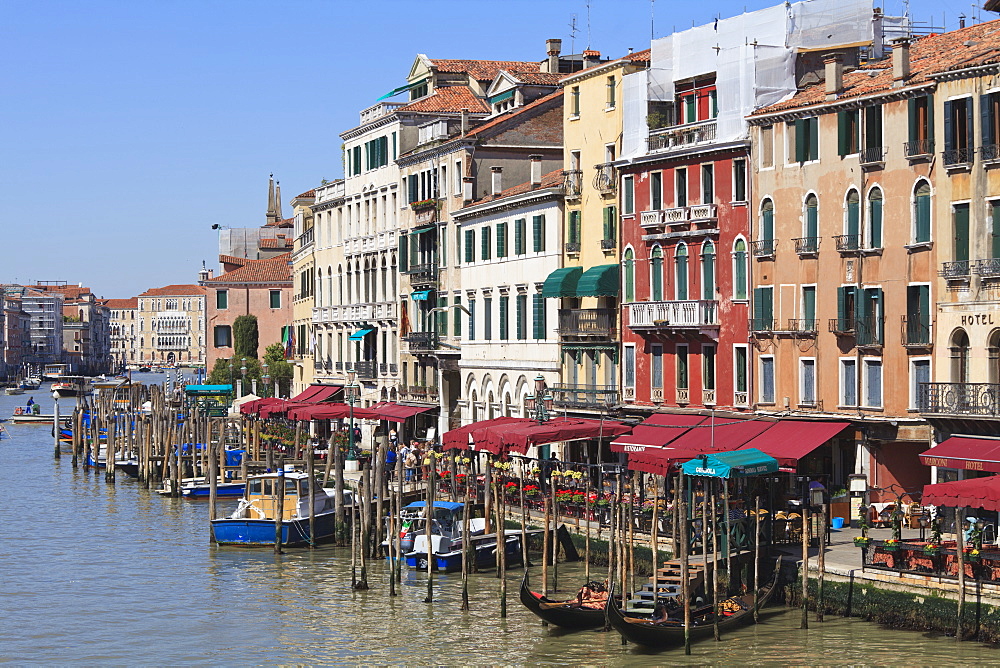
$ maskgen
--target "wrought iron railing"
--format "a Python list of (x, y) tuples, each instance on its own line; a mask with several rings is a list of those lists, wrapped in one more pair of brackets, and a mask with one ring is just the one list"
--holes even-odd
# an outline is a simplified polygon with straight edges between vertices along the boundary
[(908, 157), (928, 156), (934, 153), (934, 139), (918, 139), (905, 142), (904, 147), (905, 156)]
[(436, 285), (438, 278), (438, 269), (437, 264), (427, 263), (425, 264), (412, 265), (405, 273), (409, 274), (411, 285)]
[(980, 156), (984, 162), (995, 161), (1000, 159), (1000, 147), (996, 144), (992, 144), (990, 145), (984, 145), (979, 148)]
[(614, 166), (609, 163), (595, 165), (595, 175), (593, 179), (593, 185), (594, 189), (603, 194), (610, 194), (616, 192), (617, 180), (617, 171)]
[(796, 252), (800, 255), (809, 255), (818, 254), (821, 237), (816, 236), (810, 237), (794, 238)]
[(558, 334), (565, 336), (578, 336), (608, 338), (614, 338), (616, 330), (616, 309), (598, 308), (594, 309), (560, 309), (558, 313)]
[(970, 275), (970, 261), (966, 260), (960, 261), (943, 262), (940, 269), (939, 275), (947, 279), (956, 279), (965, 278)]
[(777, 330), (775, 318), (759, 317), (761, 318), (753, 318), (749, 319), (748, 324), (750, 330), (756, 332), (769, 332)]
[(564, 245), (564, 251), (567, 253), (579, 253), (581, 249), (581, 244), (578, 242), (566, 242)]
[(853, 335), (855, 332), (855, 320), (852, 314), (848, 314), (841, 318), (832, 318), (828, 320), (828, 331), (838, 335)]
[(613, 385), (594, 385), (560, 384), (551, 386), (548, 389), (553, 398), (553, 405), (557, 408), (568, 408), (601, 409), (609, 408), (618, 404), (620, 395), (618, 387)]
[(413, 332), (404, 337), (408, 344), (410, 352), (437, 350), (438, 345), (438, 334), (435, 332)]
[(976, 261), (972, 269), (975, 274), (985, 277), (995, 277), (1000, 276), (1000, 258), (990, 258)]
[(868, 147), (861, 149), (860, 156), (860, 161), (862, 165), (873, 164), (884, 162), (885, 151), (884, 147), (879, 146), (877, 147)]
[(927, 316), (914, 315), (916, 316), (903, 315), (901, 318), (901, 327), (903, 343), (908, 346), (929, 346), (931, 343), (930, 324)]
[(565, 170), (562, 172), (563, 176), (563, 193), (566, 198), (580, 198), (582, 190), (582, 170), (577, 169), (575, 170)]
[(777, 239), (764, 239), (751, 242), (751, 250), (754, 257), (774, 257), (777, 244)]
[(612, 250), (616, 248), (616, 240), (613, 238), (606, 239), (601, 239), (601, 250)]
[(836, 247), (839, 252), (855, 252), (861, 249), (861, 234), (850, 234), (846, 235), (835, 236)]
[(884, 337), (884, 317), (855, 318), (855, 337), (856, 345), (864, 347), (882, 346)]
[(368, 379), (373, 379), (377, 377), (377, 363), (370, 360), (363, 360), (354, 362), (354, 369), (359, 378)]
[(942, 158), (945, 166), (954, 166), (971, 164), (974, 160), (975, 150), (969, 146), (964, 148), (950, 149), (942, 152)]
[(995, 417), (1000, 417), (1000, 384), (986, 383), (921, 383), (919, 390), (919, 412), (926, 414), (953, 415), (977, 415)]
[(803, 318), (801, 319), (789, 319), (787, 325), (787, 331), (791, 332), (808, 333), (816, 333), (818, 329), (818, 318)]

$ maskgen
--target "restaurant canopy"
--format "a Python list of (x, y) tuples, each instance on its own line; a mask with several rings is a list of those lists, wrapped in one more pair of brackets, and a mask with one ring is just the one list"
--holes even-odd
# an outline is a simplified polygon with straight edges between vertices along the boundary
[(258, 414), (262, 407), (273, 405), (278, 405), (284, 403), (284, 400), (272, 397), (270, 398), (260, 398), (244, 402), (239, 405), (239, 411), (245, 415)]
[(534, 423), (534, 421), (526, 418), (519, 418), (502, 416), (497, 418), (479, 421), (445, 432), (442, 437), (443, 449), (449, 449), (468, 450), (470, 447), (470, 441), (474, 432), (492, 426)]
[(352, 416), (356, 419), (379, 419), (378, 413), (361, 407), (354, 407), (353, 412), (350, 405), (345, 403), (325, 403), (319, 404), (302, 405), (288, 409), (288, 418), (295, 420), (319, 420), (348, 418)]
[(343, 389), (337, 385), (332, 385), (312, 384), (296, 396), (290, 398), (290, 401), (297, 402), (319, 402), (331, 400), (334, 395)]
[(770, 428), (745, 443), (741, 449), (755, 448), (778, 460), (780, 466), (794, 468), (798, 465), (798, 461), (835, 436), (850, 424), (846, 422), (825, 422), (801, 420), (788, 420), (784, 419), (771, 424)]
[(743, 449), (725, 452), (703, 454), (682, 464), (681, 469), (685, 475), (722, 478), (746, 477), (776, 472), (778, 468), (778, 460), (754, 448), (743, 448)]
[(953, 436), (931, 448), (920, 455), (921, 462), (927, 466), (984, 471), (996, 473), (1000, 473), (1000, 438), (992, 437)]
[(286, 400), (278, 400), (278, 402), (262, 406), (258, 409), (257, 414), (261, 419), (267, 419), (279, 415), (285, 414), (289, 410), (294, 408), (315, 405), (305, 402), (297, 402)]
[(706, 421), (708, 417), (697, 414), (653, 414), (647, 418), (640, 424), (633, 428), (631, 433), (615, 439), (611, 444), (611, 451), (633, 453), (642, 452), (650, 448), (663, 447), (683, 434), (691, 428)]
[[(525, 454), (530, 446), (550, 443), (599, 438), (609, 438), (628, 433), (633, 427), (616, 421), (590, 419), (564, 418), (553, 419), (542, 423), (531, 421), (527, 424), (516, 425), (504, 424), (485, 428), (485, 438), (482, 444), (482, 449), (497, 455), (509, 452)], [(475, 431), (472, 437), (478, 441)]]
[(943, 506), (956, 508), (963, 507), (981, 508), (990, 511), (1000, 511), (1000, 476), (995, 475), (983, 478), (977, 478), (925, 485), (921, 499), (923, 505)]
[(416, 415), (422, 413), (435, 409), (436, 405), (415, 406), (393, 402), (382, 402), (368, 407), (368, 410), (377, 414), (379, 419), (396, 422), (403, 422), (407, 419)]
[(612, 264), (592, 267), (583, 272), (577, 284), (575, 296), (581, 297), (588, 296), (618, 296), (620, 288), (620, 265)]

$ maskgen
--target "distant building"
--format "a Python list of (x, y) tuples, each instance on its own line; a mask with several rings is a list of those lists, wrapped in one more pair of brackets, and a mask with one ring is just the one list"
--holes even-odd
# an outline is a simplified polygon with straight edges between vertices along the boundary
[(22, 370), (26, 371), (27, 357), (31, 350), (30, 328), (31, 322), (30, 316), (22, 310), (21, 301), (18, 297), (3, 295), (0, 298), (2, 305), (2, 327), (0, 327), (0, 337), (2, 337), (2, 360), (0, 360), (0, 376), (9, 379), (15, 378)]
[(198, 285), (183, 284), (150, 289), (138, 296), (138, 363), (164, 365), (203, 366), (206, 358), (204, 335), (205, 329), (205, 288)]
[(113, 366), (115, 370), (137, 364), (138, 348), (138, 329), (137, 320), (138, 298), (134, 297), (126, 299), (112, 299), (104, 300), (104, 306), (109, 310), (110, 334), (110, 352)]

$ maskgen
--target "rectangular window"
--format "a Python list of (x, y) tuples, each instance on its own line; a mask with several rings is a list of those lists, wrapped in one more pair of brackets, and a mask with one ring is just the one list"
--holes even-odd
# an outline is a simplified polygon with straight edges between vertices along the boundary
[(733, 202), (745, 202), (747, 199), (747, 183), (746, 160), (742, 159), (737, 159), (733, 161)]
[(755, 288), (753, 292), (753, 317), (752, 330), (757, 331), (769, 331), (774, 329), (773, 294), (773, 286)]
[(475, 340), (476, 336), (476, 331), (475, 327), (476, 321), (476, 299), (469, 299), (468, 307), (469, 311), (469, 319), (468, 336), (469, 340)]
[(809, 405), (815, 404), (816, 400), (816, 387), (815, 364), (815, 359), (800, 359), (800, 404)]
[(917, 410), (921, 408), (922, 385), (930, 382), (931, 378), (930, 375), (931, 363), (929, 359), (912, 359), (910, 365), (910, 409)]
[(623, 350), (624, 354), (623, 377), (623, 383), (626, 388), (635, 388), (635, 353), (636, 349), (634, 344), (625, 344)]
[(989, 202), (990, 210), (990, 227), (991, 231), (990, 258), (995, 259), (1000, 258), (1000, 200), (994, 200)]
[(930, 325), (931, 321), (930, 310), (930, 286), (925, 284), (907, 285), (907, 304), (905, 338), (904, 344), (930, 345)]
[(974, 145), (973, 101), (971, 97), (966, 97), (953, 100), (944, 101), (944, 130), (945, 134), (944, 161), (945, 165), (972, 163), (974, 156)]
[(614, 76), (609, 76), (607, 79), (607, 109), (613, 109), (616, 105), (616, 81)]
[(702, 346), (702, 380), (703, 388), (709, 390), (714, 390), (716, 387), (716, 350), (714, 346)]
[(864, 378), (865, 384), (865, 406), (872, 408), (882, 408), (882, 364), (881, 360), (872, 360), (866, 359), (864, 362), (865, 374)]
[(688, 389), (690, 378), (689, 372), (688, 345), (676, 345), (676, 387), (679, 389)]
[(571, 103), (570, 107), (571, 115), (578, 118), (580, 114), (580, 86), (573, 86), (571, 89), (571, 97), (570, 101)]
[(663, 208), (662, 203), (662, 172), (654, 172), (650, 174), (649, 185), (650, 210), (659, 210)]
[(701, 165), (701, 178), (702, 204), (710, 204), (714, 202), (714, 166), (710, 164)]
[(775, 378), (774, 357), (760, 357), (761, 373), (760, 402), (767, 404), (773, 404), (775, 401)]
[(526, 252), (526, 219), (517, 219), (514, 223), (514, 255), (524, 255)]
[(747, 346), (738, 345), (734, 347), (734, 391), (738, 393), (746, 393), (748, 390), (748, 350)]
[(454, 177), (454, 187), (453, 191), (455, 196), (462, 196), (463, 192), (463, 180), (462, 161), (455, 161), (455, 168), (453, 173)]
[(399, 271), (404, 272), (408, 271), (409, 249), (409, 238), (407, 234), (402, 234), (399, 236), (398, 247), (398, 251)]
[(221, 347), (231, 347), (232, 345), (231, 326), (227, 325), (218, 325), (214, 327), (214, 346), (218, 348)]
[(761, 154), (760, 164), (761, 168), (772, 168), (774, 165), (774, 131), (773, 126), (762, 126), (760, 129), (760, 156)]
[(448, 300), (446, 295), (438, 297), (438, 309), (436, 312), (436, 332), (441, 336), (446, 336), (448, 331)]
[(456, 295), (453, 299), (453, 302), (456, 307), (452, 309), (454, 314), (453, 317), (453, 336), (457, 337), (461, 337), (461, 323), (462, 309), (458, 308), (461, 304), (461, 297)]
[(407, 177), (408, 187), (408, 203), (412, 203), (420, 200), (420, 183), (418, 175), (411, 175)]
[(360, 145), (353, 148), (353, 174), (361, 174), (361, 149)]
[(603, 208), (603, 240), (612, 244), (615, 243), (618, 217), (615, 206), (608, 206)]
[(498, 259), (506, 257), (507, 253), (507, 223), (497, 223), (496, 244), (496, 255)]
[(539, 215), (532, 217), (533, 249), (534, 252), (543, 252), (545, 249), (545, 240), (544, 217), (545, 216)]
[(527, 340), (527, 323), (526, 319), (527, 311), (527, 294), (518, 294), (516, 300), (516, 335), (518, 340)]
[(933, 115), (934, 107), (932, 95), (927, 95), (908, 99), (908, 138), (910, 143), (907, 147), (907, 155), (924, 155), (933, 153)]
[(483, 301), (484, 320), (483, 331), (483, 340), (492, 340), (492, 321), (493, 317), (492, 310), (492, 297), (486, 297)]
[(508, 340), (508, 322), (509, 296), (503, 295), (499, 297), (499, 340)]
[(816, 316), (816, 286), (803, 286), (802, 291), (801, 316), (802, 316), (801, 331), (817, 331), (818, 327)]
[(216, 290), (216, 308), (221, 310), (224, 309), (228, 309), (228, 290)]
[(269, 301), (271, 309), (281, 309), (281, 290), (270, 290), (269, 295)]
[(970, 253), (969, 208), (969, 203), (953, 204), (953, 225), (954, 235), (953, 260), (956, 262), (968, 262)]
[(581, 244), (581, 211), (577, 210), (569, 211), (569, 222), (567, 234), (567, 241), (571, 244)]
[(634, 214), (634, 176), (623, 176), (622, 187), (623, 193), (622, 197), (623, 215), (630, 215)]
[(470, 263), (474, 262), (475, 238), (475, 231), (471, 229), (465, 231), (465, 239), (464, 243), (465, 249), (465, 262)]
[(860, 149), (860, 111), (856, 109), (837, 112), (838, 124), (838, 153), (841, 157), (859, 153)]
[[(873, 105), (864, 108), (864, 145), (866, 149), (881, 149), (883, 137), (882, 118), (882, 105)], [(878, 156), (881, 157), (881, 150)]]
[(541, 294), (535, 293), (533, 296), (533, 338), (537, 340), (544, 340), (546, 337), (546, 320), (545, 299)]
[(662, 389), (663, 385), (663, 364), (662, 345), (655, 344), (651, 346), (651, 375), (650, 380), (652, 389)]
[(675, 207), (682, 207), (687, 206), (688, 202), (687, 172), (686, 168), (680, 168), (675, 170)]
[(798, 119), (787, 125), (789, 152), (789, 162), (804, 162), (817, 160), (819, 154), (818, 117), (809, 117), (811, 118)]
[(840, 402), (841, 406), (857, 406), (857, 374), (856, 361), (852, 359), (840, 359)]

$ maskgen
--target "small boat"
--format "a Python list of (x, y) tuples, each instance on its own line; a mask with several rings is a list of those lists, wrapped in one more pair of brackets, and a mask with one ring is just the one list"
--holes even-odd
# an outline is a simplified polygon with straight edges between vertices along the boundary
[[(309, 482), (306, 472), (287, 470), (252, 476), (247, 481), (243, 498), (231, 516), (211, 521), (212, 538), (217, 544), (250, 547), (274, 547), (276, 535), (276, 517), (282, 483), (284, 488), (281, 523), (281, 545), (286, 546), (295, 546), (321, 542), (334, 538), (337, 520), (333, 495), (329, 496), (317, 479), (314, 484), (314, 496), (309, 498)], [(315, 535), (310, 535), (309, 509), (312, 504), (315, 524)]]
[(93, 386), (88, 378), (80, 376), (64, 376), (57, 381), (53, 383), (51, 387), (53, 393), (62, 398), (85, 396), (93, 393)]
[(138, 459), (133, 457), (125, 460), (116, 460), (114, 465), (116, 470), (121, 472), (125, 475), (132, 478), (137, 478), (139, 471), (139, 463)]
[[(16, 424), (34, 423), (39, 424), (52, 424), (55, 418), (54, 414), (40, 414), (18, 413), (15, 410), (15, 414), (10, 417), (9, 421)], [(61, 415), (59, 420), (63, 424), (67, 424), (70, 420), (69, 416)]]
[(69, 370), (69, 365), (65, 364), (48, 364), (43, 368), (42, 377), (43, 380), (58, 380), (67, 374)]
[[(434, 503), (434, 517), (431, 523), (431, 534), (430, 555), (433, 560), (432, 568), (444, 572), (455, 572), (461, 570), (463, 546), (463, 523), (464, 503), (439, 501)], [(404, 559), (408, 567), (426, 571), (428, 555), (426, 528), (424, 515), (425, 501), (416, 501), (403, 508), (401, 513), (403, 538), (401, 542)], [(474, 547), (475, 560), (477, 568), (492, 568), (496, 566), (496, 534), (484, 534), (486, 518), (470, 518), (470, 529), (468, 539)], [(504, 539), (505, 552), (508, 564), (520, 564), (522, 557), (520, 530), (507, 530)]]
[(41, 385), (42, 380), (38, 377), (26, 377), (19, 383), (19, 387), (24, 390), (34, 391), (39, 389)]
[(604, 606), (596, 602), (583, 602), (580, 597), (562, 601), (554, 601), (538, 593), (531, 591), (529, 584), (529, 574), (526, 569), (520, 588), (520, 602), (533, 613), (547, 623), (566, 629), (575, 630), (583, 630), (604, 627), (606, 619)]
[(147, 366), (141, 366), (136, 369), (137, 372), (144, 373), (149, 373), (151, 370), (151, 368)]
[[(657, 622), (649, 615), (638, 617), (623, 611), (613, 595), (614, 585), (606, 606), (608, 621), (626, 640), (635, 644), (658, 649), (683, 646), (685, 642), (685, 629), (683, 618)], [(754, 618), (754, 594), (738, 595), (718, 602), (723, 615), (717, 620), (720, 632), (751, 623)], [(689, 637), (693, 641), (714, 636), (714, 606), (708, 605), (692, 610)], [(779, 557), (768, 582), (757, 591), (757, 609), (765, 607), (775, 590), (780, 571), (781, 558)]]
[(17, 386), (13, 386), (7, 387), (4, 391), (6, 395), (20, 395), (24, 393), (24, 388)]
[[(192, 499), (209, 499), (211, 492), (211, 485), (204, 477), (183, 479), (180, 484), (181, 497)], [(216, 494), (218, 498), (231, 498), (244, 496), (246, 485), (244, 481), (231, 481), (219, 480), (216, 485)], [(160, 494), (170, 496), (172, 491), (172, 482), (169, 478), (163, 481), (163, 489), (157, 490)]]

